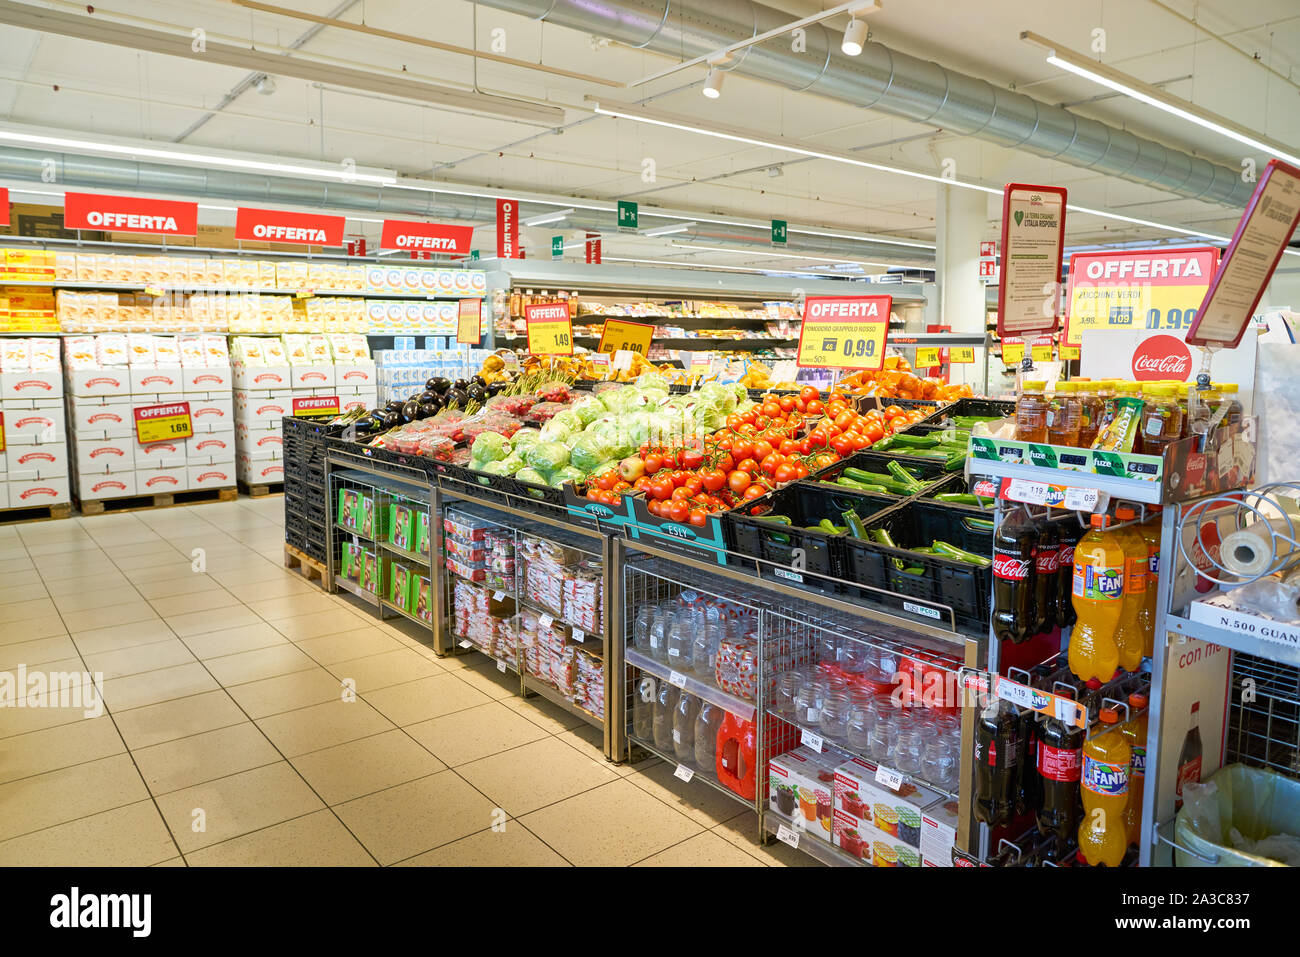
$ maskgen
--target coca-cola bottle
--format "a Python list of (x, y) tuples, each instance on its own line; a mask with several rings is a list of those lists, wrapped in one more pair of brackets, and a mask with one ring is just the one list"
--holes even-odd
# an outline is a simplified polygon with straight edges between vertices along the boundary
[(1074, 521), (1067, 521), (1057, 524), (1058, 544), (1058, 580), (1056, 610), (1056, 623), (1063, 628), (1073, 625), (1078, 618), (1072, 602), (1072, 586), (1074, 550), (1083, 532)]
[(1038, 632), (1035, 606), (1035, 576), (1034, 553), (1038, 540), (1038, 532), (1023, 506), (1017, 505), (1002, 519), (994, 538), (993, 577), (994, 594), (993, 627), (995, 638), (1022, 644)]
[(1043, 855), (1044, 860), (1056, 862), (1065, 856), (1075, 841), (1081, 805), (1080, 784), (1085, 731), (1049, 715), (1039, 728), (1037, 751), (1037, 772), (1040, 782), (1041, 796), (1037, 814), (1037, 826), (1040, 834), (1050, 839)]
[(991, 694), (981, 714), (977, 730), (975, 757), (976, 781), (975, 812), (977, 819), (992, 827), (1009, 822), (1015, 809), (1017, 761), (1019, 748), (1017, 734), (1018, 717), (1013, 706)]
[(1035, 630), (1036, 634), (1047, 632), (1057, 623), (1059, 586), (1059, 541), (1056, 523), (1048, 521), (1042, 524), (1038, 531), (1038, 540), (1035, 552), (1035, 609), (1037, 622)]
[(1199, 716), (1199, 700), (1191, 705), (1191, 725), (1184, 740), (1179, 759), (1176, 786), (1175, 811), (1183, 806), (1183, 794), (1185, 785), (1191, 783), (1199, 783), (1201, 779), (1202, 745), (1198, 724)]

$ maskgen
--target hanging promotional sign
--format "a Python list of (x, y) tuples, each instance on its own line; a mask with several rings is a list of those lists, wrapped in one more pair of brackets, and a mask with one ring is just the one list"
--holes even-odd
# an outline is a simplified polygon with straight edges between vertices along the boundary
[(617, 319), (606, 319), (597, 351), (601, 353), (613, 353), (624, 350), (637, 353), (646, 358), (654, 332), (654, 325), (633, 322)]
[(530, 353), (538, 355), (571, 355), (573, 351), (572, 340), (572, 326), (567, 303), (549, 303), (525, 306), (525, 314), (528, 349)]
[(510, 199), (498, 199), (496, 205), (496, 219), (497, 257), (503, 259), (523, 258), (519, 243), (518, 203)]
[(462, 299), (458, 307), (457, 344), (478, 345), (481, 339), (481, 299)]
[(601, 264), (601, 259), (602, 249), (599, 234), (590, 232), (586, 233), (585, 254), (587, 264)]
[(345, 217), (325, 214), (312, 214), (244, 207), (239, 207), (237, 211), (235, 235), (236, 240), (324, 246), (342, 246), (344, 242)]
[(1064, 226), (1067, 192), (1065, 188), (1013, 183), (1005, 186), (1003, 201), (997, 330), (1000, 337), (1054, 332), (1060, 313), (1060, 282), (1064, 244)]
[(1206, 246), (1183, 249), (1129, 250), (1114, 252), (1083, 252), (1072, 255), (1069, 267), (1066, 328), (1062, 343), (1079, 347), (1081, 333), (1087, 331), (1171, 330), (1175, 333), (1190, 327), (1213, 277), (1218, 259), (1218, 249)]
[(1237, 227), (1224, 259), (1186, 336), (1186, 341), (1198, 345), (1216, 344), (1237, 347), (1300, 220), (1300, 169), (1273, 159), (1268, 164)]
[(0, 226), (10, 226), (10, 221), (9, 192), (8, 188), (0, 187)]
[(429, 253), (465, 254), (469, 251), (474, 227), (458, 225), (395, 220), (384, 220), (380, 244), (382, 249), (419, 251)]
[(854, 297), (805, 297), (797, 359), (798, 366), (876, 370), (883, 369), (885, 347), (892, 297), (888, 295)]
[[(64, 227), (68, 229), (87, 229), (182, 236), (195, 236), (197, 232), (197, 203), (134, 197), (68, 192), (65, 196)], [(5, 202), (5, 216), (8, 217), (8, 206)]]

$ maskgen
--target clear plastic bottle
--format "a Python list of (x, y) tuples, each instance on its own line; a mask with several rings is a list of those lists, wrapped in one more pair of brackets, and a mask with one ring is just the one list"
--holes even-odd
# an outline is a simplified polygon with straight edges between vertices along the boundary
[(692, 639), (691, 668), (698, 675), (712, 682), (715, 671), (714, 660), (720, 645), (720, 621), (716, 618), (711, 618), (706, 614), (701, 614), (697, 620), (697, 629)]
[(683, 691), (679, 695), (674, 711), (672, 734), (673, 751), (680, 763), (689, 764), (693, 762), (695, 757), (695, 727), (700, 702), (696, 697)]
[(1080, 412), (1078, 436), (1077, 442), (1079, 448), (1090, 448), (1099, 430), (1103, 412), (1103, 404), (1099, 394), (1099, 383), (1086, 380), (1079, 380), (1072, 383), (1079, 402)]
[(1172, 384), (1162, 384), (1149, 385), (1143, 394), (1144, 402), (1139, 431), (1141, 447), (1134, 450), (1149, 455), (1163, 455), (1166, 448), (1181, 438), (1183, 433), (1182, 411), (1176, 397), (1176, 387)]
[(643, 741), (652, 740), (657, 683), (651, 675), (642, 674), (634, 687), (633, 714), (633, 735)]
[(656, 694), (652, 728), (654, 745), (660, 750), (669, 753), (673, 752), (674, 713), (678, 702), (678, 689), (667, 681), (659, 680)]
[(1080, 412), (1080, 404), (1074, 382), (1062, 381), (1056, 384), (1055, 390), (1049, 399), (1046, 416), (1047, 440), (1052, 445), (1075, 447), (1079, 446)]
[(1042, 443), (1047, 442), (1047, 428), (1046, 419), (1048, 406), (1044, 394), (1046, 384), (1045, 380), (1027, 380), (1021, 382), (1021, 391), (1017, 401), (1015, 414), (1016, 422), (1015, 440)]
[(676, 614), (674, 603), (662, 603), (659, 607), (659, 612), (653, 618), (648, 636), (649, 644), (649, 653), (652, 658), (664, 663), (668, 663), (668, 640), (672, 630)]
[(696, 718), (694, 733), (694, 755), (696, 769), (711, 776), (715, 774), (717, 733), (725, 714), (724, 709), (708, 702), (702, 702)]

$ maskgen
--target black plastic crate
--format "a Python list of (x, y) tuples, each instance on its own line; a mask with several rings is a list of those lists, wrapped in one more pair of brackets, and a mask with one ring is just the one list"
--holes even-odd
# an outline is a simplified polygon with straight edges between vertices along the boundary
[(849, 458), (836, 463), (817, 473), (812, 477), (825, 481), (833, 481), (840, 476), (845, 468), (857, 468), (869, 472), (889, 475), (888, 462), (896, 461), (916, 477), (922, 486), (921, 492), (947, 475), (944, 471), (942, 461), (936, 459), (910, 458), (904, 460), (889, 454), (872, 452), (868, 449), (853, 453)]
[(989, 416), (1002, 418), (1014, 414), (1015, 404), (1014, 400), (1001, 400), (981, 398), (963, 398), (950, 405), (941, 408), (938, 414), (930, 417), (927, 421), (938, 424), (953, 417), (966, 416)]
[[(859, 588), (857, 597), (948, 625), (947, 611), (931, 605), (946, 605), (952, 608), (957, 628), (971, 634), (985, 634), (988, 628), (992, 582), (991, 566), (979, 566), (959, 560), (909, 551), (909, 547), (930, 544), (932, 539), (923, 534), (914, 498), (864, 521), (867, 531), (884, 528), (898, 547), (893, 549), (875, 542), (845, 537), (845, 579), (893, 594)], [(992, 555), (992, 531), (983, 533), (982, 542), (967, 538), (971, 551), (981, 555)], [(915, 598), (926, 604), (912, 602), (907, 598)], [(951, 544), (963, 546), (948, 538)]]
[[(843, 578), (843, 535), (810, 529), (825, 518), (838, 527), (844, 525), (843, 512), (852, 508), (862, 519), (897, 505), (903, 499), (888, 495), (873, 495), (827, 486), (804, 479), (755, 499), (727, 513), (724, 524), (730, 550), (775, 564), (757, 564), (760, 576), (804, 585), (804, 579), (796, 563), (796, 549), (802, 549), (802, 569), (813, 574), (838, 578)], [(791, 519), (791, 525), (775, 522), (765, 516), (771, 514), (785, 515)], [(824, 590), (828, 584), (813, 579), (809, 586)], [(754, 508), (765, 509), (765, 515), (751, 515)], [(841, 586), (835, 585), (830, 590), (839, 591)]]
[(303, 549), (308, 556), (322, 563), (326, 561), (326, 551), (325, 540), (323, 536), (318, 538), (308, 535), (305, 541)]
[(896, 405), (906, 410), (910, 410), (922, 408), (934, 408), (941, 412), (946, 405), (945, 401), (934, 399), (912, 399), (875, 396), (850, 395), (852, 409), (860, 413), (865, 413), (872, 410), (886, 408), (892, 405)]

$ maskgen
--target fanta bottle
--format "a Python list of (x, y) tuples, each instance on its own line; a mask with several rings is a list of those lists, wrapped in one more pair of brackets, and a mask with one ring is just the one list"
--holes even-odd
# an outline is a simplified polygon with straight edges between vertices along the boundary
[[(1136, 672), (1141, 663), (1145, 644), (1141, 620), (1146, 601), (1149, 565), (1146, 541), (1133, 525), (1112, 531), (1124, 553), (1124, 582), (1120, 619), (1114, 635), (1119, 654), (1119, 666), (1127, 671)], [(1133, 521), (1138, 514), (1131, 506), (1118, 506), (1115, 517), (1121, 522)]]
[[(1124, 817), (1126, 834), (1129, 845), (1139, 845), (1145, 770), (1148, 716), (1144, 710), (1140, 715), (1131, 718), (1120, 727), (1120, 732), (1129, 745), (1131, 753), (1129, 780), (1129, 797)], [(1145, 694), (1134, 692), (1127, 698), (1131, 715), (1147, 707), (1148, 699)]]
[(1122, 611), (1125, 554), (1116, 537), (1105, 529), (1109, 521), (1104, 514), (1092, 514), (1091, 529), (1079, 542), (1074, 551), (1072, 598), (1077, 617), (1069, 642), (1068, 661), (1071, 671), (1082, 680), (1095, 679), (1104, 683), (1112, 678), (1119, 661), (1119, 650), (1113, 637)]
[(1089, 865), (1115, 867), (1121, 863), (1127, 850), (1128, 842), (1124, 818), (1128, 800), (1131, 748), (1117, 726), (1119, 717), (1113, 708), (1102, 708), (1099, 716), (1103, 725), (1108, 727), (1085, 742), (1083, 750), (1083, 766), (1081, 780), (1081, 795), (1085, 813), (1078, 831), (1078, 854)]
[(1161, 539), (1160, 506), (1152, 506), (1155, 515), (1136, 529), (1146, 544), (1148, 559), (1148, 575), (1145, 602), (1139, 618), (1143, 633), (1143, 655), (1150, 658), (1154, 652), (1154, 640), (1157, 605)]

